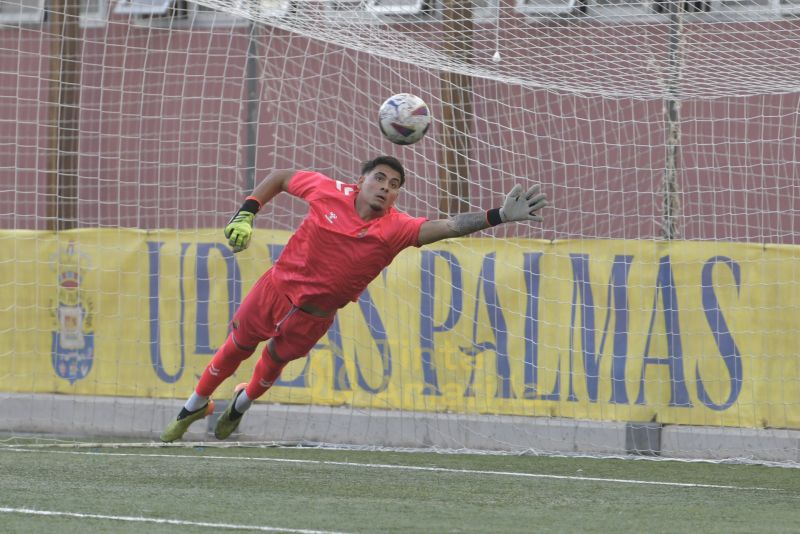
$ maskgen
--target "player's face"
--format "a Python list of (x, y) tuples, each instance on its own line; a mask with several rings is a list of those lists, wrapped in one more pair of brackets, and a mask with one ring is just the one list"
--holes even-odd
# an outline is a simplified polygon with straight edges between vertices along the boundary
[(393, 205), (399, 194), (401, 187), (401, 183), (400, 174), (389, 166), (381, 164), (377, 166), (366, 175), (359, 178), (359, 196), (370, 208), (373, 212), (384, 213)]

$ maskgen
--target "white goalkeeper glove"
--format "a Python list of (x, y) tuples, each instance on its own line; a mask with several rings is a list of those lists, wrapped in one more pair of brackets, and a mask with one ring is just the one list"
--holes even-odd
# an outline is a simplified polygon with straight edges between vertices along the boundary
[(517, 183), (511, 190), (506, 197), (502, 207), (498, 210), (502, 223), (518, 221), (529, 221), (542, 222), (544, 218), (536, 213), (548, 205), (546, 195), (540, 191), (540, 184), (534, 185), (522, 194), (522, 186)]

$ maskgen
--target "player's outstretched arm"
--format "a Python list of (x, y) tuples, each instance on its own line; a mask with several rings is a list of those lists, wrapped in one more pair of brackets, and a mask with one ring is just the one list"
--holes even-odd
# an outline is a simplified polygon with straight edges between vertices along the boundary
[(244, 203), (229, 221), (224, 230), (224, 235), (235, 253), (248, 248), (253, 230), (253, 221), (260, 208), (282, 191), (287, 191), (289, 182), (296, 171), (290, 170), (276, 170), (269, 174), (263, 181), (258, 184), (251, 195), (247, 197)]
[(443, 239), (464, 236), (505, 222), (526, 221), (541, 222), (544, 218), (538, 212), (548, 205), (546, 195), (540, 191), (540, 185), (536, 184), (523, 193), (521, 185), (516, 184), (506, 197), (502, 207), (489, 210), (485, 212), (473, 212), (455, 215), (447, 219), (442, 219), (423, 223), (420, 229), (419, 241), (420, 245), (429, 244)]

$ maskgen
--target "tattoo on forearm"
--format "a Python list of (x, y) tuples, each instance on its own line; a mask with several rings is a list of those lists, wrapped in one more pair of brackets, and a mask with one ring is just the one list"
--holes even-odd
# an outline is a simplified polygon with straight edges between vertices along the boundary
[(474, 212), (472, 213), (465, 213), (456, 215), (450, 218), (450, 227), (456, 235), (461, 236), (465, 235), (488, 228), (489, 224), (487, 222), (485, 213), (481, 212)]

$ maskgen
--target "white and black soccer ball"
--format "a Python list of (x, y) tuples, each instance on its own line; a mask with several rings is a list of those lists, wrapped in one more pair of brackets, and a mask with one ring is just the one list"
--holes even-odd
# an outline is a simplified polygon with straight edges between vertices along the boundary
[(429, 130), (432, 120), (429, 108), (423, 100), (415, 95), (407, 93), (401, 93), (388, 98), (381, 106), (379, 110), (379, 123), (380, 129), (384, 136), (393, 143), (400, 145), (407, 145), (415, 143), (421, 140)]

